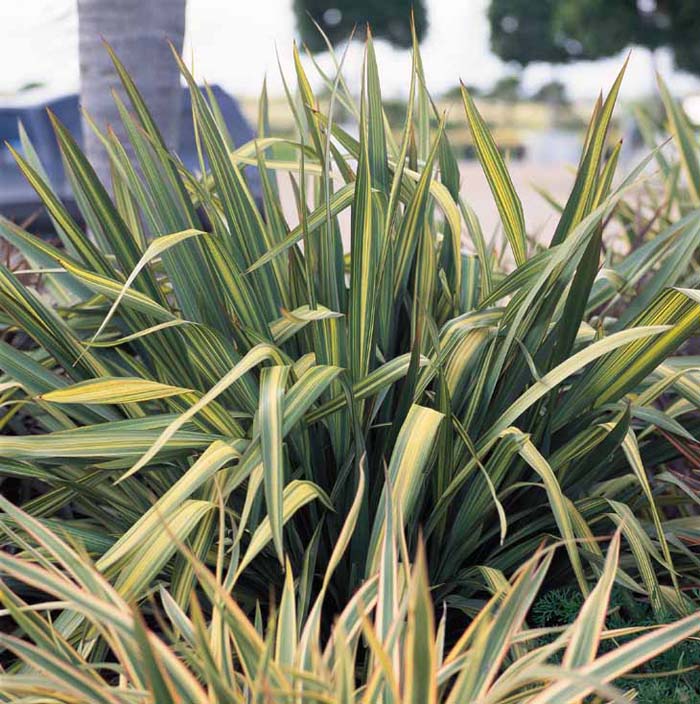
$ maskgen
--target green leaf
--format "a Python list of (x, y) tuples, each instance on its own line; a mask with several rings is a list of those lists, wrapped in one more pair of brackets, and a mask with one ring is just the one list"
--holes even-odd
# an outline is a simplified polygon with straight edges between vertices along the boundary
[(404, 699), (407, 704), (433, 704), (438, 701), (438, 692), (436, 671), (437, 659), (435, 649), (435, 636), (433, 606), (430, 596), (425, 551), (421, 543), (413, 570), (413, 576), (409, 591), (408, 622), (405, 650), (405, 661), (408, 667), (404, 673), (406, 685), (406, 693)]
[[(330, 507), (330, 502), (319, 487), (310, 482), (301, 480), (293, 480), (284, 487), (282, 506), (282, 523), (286, 523), (298, 510), (314, 499), (318, 499), (323, 503)], [(237, 576), (241, 575), (247, 566), (265, 547), (271, 541), (273, 536), (270, 518), (266, 516), (255, 531), (251, 539), (247, 549), (238, 567)]]
[(474, 103), (473, 99), (464, 86), (462, 86), (462, 96), (469, 126), (475, 148), (501, 217), (506, 237), (510, 244), (517, 266), (524, 264), (527, 258), (526, 247), (526, 232), (522, 204), (516, 192), (505, 164), (496, 145)]
[[(388, 485), (383, 488), (383, 495), (388, 491), (392, 492), (392, 500), (404, 521), (411, 520), (431, 455), (438, 428), (443, 418), (443, 414), (431, 409), (417, 405), (412, 405), (398, 435), (388, 470)], [(367, 573), (372, 574), (376, 565), (380, 543), (385, 529), (386, 518), (383, 500), (375, 515), (367, 558)]]
[(104, 377), (99, 379), (88, 380), (69, 386), (42, 394), (40, 398), (45, 401), (62, 404), (78, 403), (83, 404), (113, 404), (142, 402), (150, 400), (191, 393), (190, 389), (176, 387), (145, 379), (122, 377)]
[(282, 506), (284, 477), (283, 435), (282, 430), (284, 393), (289, 370), (289, 366), (275, 366), (262, 369), (261, 376), (259, 417), (261, 437), (265, 499), (275, 547), (280, 562), (284, 565), (284, 553), (282, 537), (283, 510)]
[(677, 102), (671, 95), (660, 74), (657, 74), (657, 80), (661, 96), (674, 139), (677, 143), (682, 166), (686, 174), (688, 187), (695, 205), (700, 203), (700, 161), (698, 154), (697, 141), (688, 119)]

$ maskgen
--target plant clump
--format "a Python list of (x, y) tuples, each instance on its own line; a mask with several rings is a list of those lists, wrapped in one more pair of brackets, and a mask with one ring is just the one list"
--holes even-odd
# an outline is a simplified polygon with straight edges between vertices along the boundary
[[(700, 214), (692, 209), (621, 261), (603, 261), (603, 234), (653, 155), (622, 180), (615, 177), (620, 148), (606, 139), (623, 73), (594, 108), (575, 182), (546, 246), (533, 244), (506, 164), (467, 90), (461, 89), (467, 123), (502, 221), (503, 244), (487, 244), (444, 129), (445, 121), (427, 92), (416, 42), (404, 126), (399, 136), (387, 128), (372, 40), (368, 35), (360, 100), (351, 95), (341, 74), (319, 73), (330, 99), (320, 103), (295, 49), (296, 93), (286, 85), (298, 133), (291, 139), (270, 134), (266, 92), (261, 95), (258, 136), (248, 144), (234, 145), (212, 94), (198, 88), (184, 63), (179, 66), (190, 87), (202, 174), (189, 173), (166, 146), (132, 80), (112, 53), (129, 104), (117, 99), (131, 149), (110, 131), (98, 132), (113, 165), (111, 197), (68, 131), (52, 116), (65, 167), (90, 235), (81, 229), (57, 198), (26, 135), (16, 161), (45, 204), (62, 243), (57, 247), (2, 219), (0, 232), (42, 275), (43, 296), (0, 264), (0, 307), (5, 341), (19, 332), (31, 345), (0, 344), (3, 404), (0, 474), (16, 503), (3, 499), (0, 599), (16, 630), (0, 638), (9, 665), (0, 675), (0, 697), (58, 701), (483, 702), (576, 703), (594, 692), (605, 700), (618, 697), (621, 677), (700, 630), (691, 589), (697, 586), (697, 521), (692, 488), (673, 467), (694, 449), (700, 388), (696, 360), (677, 353), (699, 330), (700, 294), (680, 279), (700, 235)], [(613, 583), (649, 604), (649, 612), (669, 625), (629, 632), (633, 638), (611, 651), (602, 646), (619, 635), (607, 616)], [(583, 599), (566, 627), (527, 625), (538, 593), (549, 582), (574, 584)], [(277, 181), (277, 174), (291, 175), (298, 218), (287, 222)], [(334, 122), (334, 104), (355, 118), (356, 133)], [(256, 200), (245, 175), (257, 168), (263, 196)], [(338, 216), (350, 213), (348, 233)]]

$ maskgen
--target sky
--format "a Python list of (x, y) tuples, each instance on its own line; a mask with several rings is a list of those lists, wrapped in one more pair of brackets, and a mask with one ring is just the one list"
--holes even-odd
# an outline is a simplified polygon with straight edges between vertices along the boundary
[[(185, 52), (186, 60), (194, 59), (195, 73), (213, 83), (218, 83), (235, 95), (257, 95), (266, 75), (270, 93), (282, 93), (276, 55), (278, 51), (284, 72), (291, 74), (291, 46), (296, 32), (291, 0), (189, 0)], [(78, 89), (77, 22), (76, 0), (0, 0), (0, 95), (10, 95), (27, 83), (42, 82), (52, 94), (72, 92)], [(438, 94), (458, 84), (458, 80), (487, 89), (500, 77), (513, 72), (513, 68), (499, 60), (489, 49), (489, 32), (486, 11), (488, 0), (426, 0), (430, 27), (421, 49), (426, 76), (431, 92)], [(611, 84), (625, 57), (621, 55), (606, 60), (555, 67), (543, 64), (530, 65), (522, 74), (524, 90), (531, 91), (554, 77), (564, 82), (572, 98), (591, 98)], [(399, 97), (407, 92), (410, 69), (410, 53), (397, 50), (382, 42), (376, 42), (384, 96)], [(622, 90), (623, 97), (634, 98), (649, 94), (654, 90), (650, 53), (644, 49), (634, 48)], [(683, 95), (700, 90), (700, 80), (673, 71), (670, 55), (662, 50), (658, 57), (658, 66), (674, 92)], [(351, 82), (359, 75), (362, 47), (357, 42), (348, 53), (345, 71)], [(330, 57), (320, 56), (320, 64), (330, 67)]]

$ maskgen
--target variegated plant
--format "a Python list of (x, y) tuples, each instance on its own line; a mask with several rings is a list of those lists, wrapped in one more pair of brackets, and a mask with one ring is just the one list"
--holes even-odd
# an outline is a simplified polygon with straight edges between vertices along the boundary
[[(365, 683), (390, 695), (405, 641), (420, 649), (427, 643), (426, 579), (449, 613), (475, 615), (489, 591), (500, 595), (467, 632), (486, 643), (494, 609), (514, 573), (544, 576), (541, 557), (522, 566), (550, 535), (563, 539), (568, 559), (557, 567), (586, 593), (605, 571), (601, 544), (619, 525), (624, 547), (616, 579), (660, 611), (684, 614), (693, 608), (684, 587), (696, 584), (698, 521), (690, 508), (694, 490), (667, 466), (695, 441), (700, 384), (694, 363), (672, 355), (698, 329), (700, 297), (696, 290), (667, 288), (661, 274), (654, 294), (629, 301), (622, 288), (647, 262), (635, 252), (614, 270), (600, 270), (602, 229), (646, 165), (616, 184), (617, 148), (606, 158), (607, 134), (622, 75), (593, 113), (574, 186), (546, 249), (530, 247), (521, 205), (504, 162), (472, 100), (464, 90), (467, 123), (501, 216), (511, 270), (500, 267), (501, 255), (485, 242), (440, 116), (426, 90), (419, 54), (415, 50), (405, 128), (397, 138), (383, 113), (374, 51), (369, 37), (359, 106), (347, 89), (338, 60), (336, 76), (319, 73), (332, 98), (320, 104), (295, 51), (298, 101), (288, 92), (299, 134), (294, 138), (270, 136), (263, 91), (257, 140), (234, 146), (212, 94), (199, 92), (188, 71), (202, 174), (192, 174), (169, 152), (129, 76), (114, 56), (130, 105), (119, 103), (134, 157), (111, 131), (100, 135), (112, 161), (112, 195), (102, 186), (68, 131), (53, 119), (65, 166), (90, 235), (86, 235), (57, 198), (27, 138), (16, 160), (48, 208), (63, 245), (58, 248), (4, 220), (0, 232), (44, 277), (42, 297), (21, 283), (22, 275), (0, 267), (0, 306), (6, 341), (0, 344), (3, 407), (0, 470), (6, 485), (30, 486), (23, 508), (33, 522), (7, 507), (10, 542), (26, 551), (10, 564), (51, 573), (56, 553), (33, 547), (40, 526), (83, 546), (97, 570), (72, 557), (59, 578), (73, 582), (84, 567), (113, 615), (125, 604), (142, 604), (142, 616), (161, 620), (162, 611), (147, 600), (159, 584), (179, 642), (172, 652), (130, 616), (108, 628), (106, 611), (70, 607), (53, 620), (58, 639), (92, 663), (116, 657), (121, 677), (140, 691), (162, 687), (187, 701), (235, 646), (238, 665), (207, 685), (210, 698), (240, 686), (285, 689), (293, 650), (306, 653), (299, 668), (341, 688), (354, 684), (355, 651), (324, 663), (316, 629), (327, 634), (337, 614), (353, 611), (373, 582), (390, 591), (391, 612), (364, 631), (373, 674)], [(295, 623), (310, 623), (303, 644), (264, 645), (244, 618), (258, 607), (271, 614), (270, 589), (282, 594), (278, 619), (290, 620), (292, 591)], [(286, 222), (277, 187), (277, 173), (292, 173), (299, 223)], [(483, 698), (494, 683), (479, 669), (458, 678), (460, 689)], [(388, 505), (396, 512), (403, 574), (387, 540)], [(336, 102), (357, 118), (358, 137), (332, 121)], [(338, 215), (350, 210), (350, 252), (344, 251)], [(245, 171), (256, 166), (262, 186), (261, 204), (250, 190)], [(144, 660), (136, 663), (116, 634), (139, 641)], [(418, 551), (420, 530), (427, 548), (420, 569), (409, 568), (407, 556)], [(692, 211), (659, 238), (698, 226)], [(205, 634), (217, 642), (213, 661), (197, 650)], [(660, 270), (676, 250), (668, 246), (649, 266)], [(17, 620), (13, 599), (30, 598), (19, 589), (2, 597)], [(397, 583), (381, 581), (385, 561), (393, 562)], [(22, 617), (20, 626), (31, 639), (43, 629)], [(504, 658), (514, 635), (508, 628), (496, 651)], [(575, 685), (593, 684), (597, 673), (584, 671)], [(154, 647), (162, 667), (148, 669)], [(199, 674), (187, 674), (176, 653)], [(296, 158), (279, 158), (281, 145)], [(183, 683), (168, 684), (176, 669)]]
[[(117, 704), (136, 702), (230, 703), (237, 702), (359, 704), (416, 704), (478, 702), (493, 704), (574, 704), (591, 695), (599, 701), (630, 702), (629, 694), (616, 689), (614, 680), (700, 630), (700, 612), (658, 628), (605, 629), (605, 618), (618, 565), (620, 533), (614, 535), (598, 582), (583, 605), (577, 619), (568, 628), (529, 628), (525, 618), (546, 576), (554, 555), (552, 548), (534, 554), (511, 578), (495, 586), (493, 596), (452, 644), (444, 612), (436, 628), (424, 550), (419, 543), (417, 558), (411, 563), (390, 498), (386, 500), (387, 520), (376, 568), (337, 615), (328, 634), (322, 633), (322, 610), (331, 576), (350, 541), (360, 513), (352, 509), (308, 615), (304, 617), (304, 593), (296, 590), (293, 569), (288, 559), (278, 609), (268, 615), (266, 624), (258, 611), (251, 621), (231, 596), (232, 572), (229, 558), (220, 550), (213, 571), (183, 547), (183, 558), (196, 577), (188, 611), (182, 608), (165, 585), (139, 608), (133, 606), (85, 555), (72, 549), (43, 523), (0, 498), (6, 513), (0, 525), (8, 535), (23, 542), (16, 530), (32, 537), (21, 555), (0, 554), (0, 567), (9, 578), (47, 594), (47, 599), (29, 604), (0, 582), (0, 598), (25, 637), (0, 634), (0, 645), (23, 666), (0, 674), (0, 701), (48, 701)], [(597, 655), (601, 640), (624, 639), (625, 643), (603, 655)], [(352, 507), (359, 507), (363, 497), (362, 479)], [(228, 519), (220, 506), (217, 523), (222, 527)], [(85, 626), (79, 639), (74, 630), (77, 624)], [(146, 624), (157, 613), (156, 627)], [(100, 657), (90, 657), (99, 648)]]
[[(621, 275), (618, 297), (637, 297), (636, 308), (646, 305), (662, 288), (671, 286), (696, 287), (698, 280), (698, 261), (697, 252), (700, 241), (700, 225), (695, 215), (700, 204), (700, 145), (697, 138), (697, 126), (693, 125), (680, 104), (671, 94), (660, 75), (658, 81), (663, 113), (657, 122), (648, 109), (636, 108), (636, 126), (646, 146), (654, 148), (656, 177), (635, 193), (618, 209), (617, 216), (630, 246), (636, 250), (618, 270)], [(657, 145), (671, 142), (668, 149), (658, 149)]]

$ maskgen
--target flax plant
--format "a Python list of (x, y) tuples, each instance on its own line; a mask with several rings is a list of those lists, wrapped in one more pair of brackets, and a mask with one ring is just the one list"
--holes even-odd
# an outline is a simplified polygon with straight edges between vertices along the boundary
[[(660, 277), (652, 293), (629, 300), (619, 289), (647, 261), (636, 251), (613, 269), (600, 268), (603, 228), (644, 171), (648, 159), (622, 180), (615, 176), (619, 148), (608, 150), (607, 135), (624, 70), (594, 109), (573, 187), (546, 248), (534, 252), (508, 168), (469, 93), (462, 89), (465, 119), (501, 217), (505, 258), (486, 242), (440, 115), (427, 91), (417, 46), (414, 51), (404, 129), (396, 136), (385, 118), (372, 39), (368, 35), (359, 101), (350, 92), (341, 74), (318, 73), (332, 98), (321, 104), (295, 49), (295, 89), (286, 84), (297, 135), (271, 135), (266, 92), (261, 95), (257, 139), (234, 145), (211, 92), (199, 90), (185, 64), (179, 64), (190, 89), (202, 173), (192, 173), (169, 151), (130, 77), (110, 50), (129, 102), (117, 101), (131, 146), (130, 153), (112, 131), (98, 132), (113, 165), (110, 197), (67, 129), (53, 116), (56, 136), (89, 236), (59, 201), (26, 135), (15, 160), (47, 208), (63, 245), (56, 247), (4, 219), (0, 235), (19, 249), (47, 286), (41, 296), (0, 265), (2, 427), (0, 469), (6, 487), (27, 486), (21, 510), (3, 501), (6, 542), (17, 554), (1, 553), (11, 584), (1, 590), (6, 609), (34, 646), (12, 635), (3, 643), (28, 665), (3, 676), (1, 690), (67, 701), (292, 701), (301, 687), (303, 701), (576, 701), (697, 628), (687, 588), (698, 583), (698, 520), (692, 508), (694, 490), (673, 465), (695, 441), (700, 388), (696, 363), (674, 354), (699, 327), (700, 293)], [(523, 620), (552, 559), (540, 546), (553, 538), (564, 545), (551, 578), (573, 580), (588, 599), (580, 622), (555, 642), (566, 652), (558, 675), (547, 662), (554, 652), (534, 645)], [(687, 618), (599, 662), (596, 651), (612, 579), (661, 612)], [(700, 231), (700, 215), (693, 209), (655, 238), (674, 240), (659, 256), (667, 262)], [(292, 179), (298, 218), (286, 221), (277, 175)], [(356, 117), (356, 134), (334, 122), (333, 103)], [(263, 189), (260, 203), (247, 185), (248, 170), (257, 169)], [(435, 630), (432, 603), (447, 606), (447, 621)], [(350, 213), (349, 250), (345, 251), (339, 215)], [(57, 602), (35, 608), (37, 588)], [(472, 625), (457, 637), (449, 616)]]

